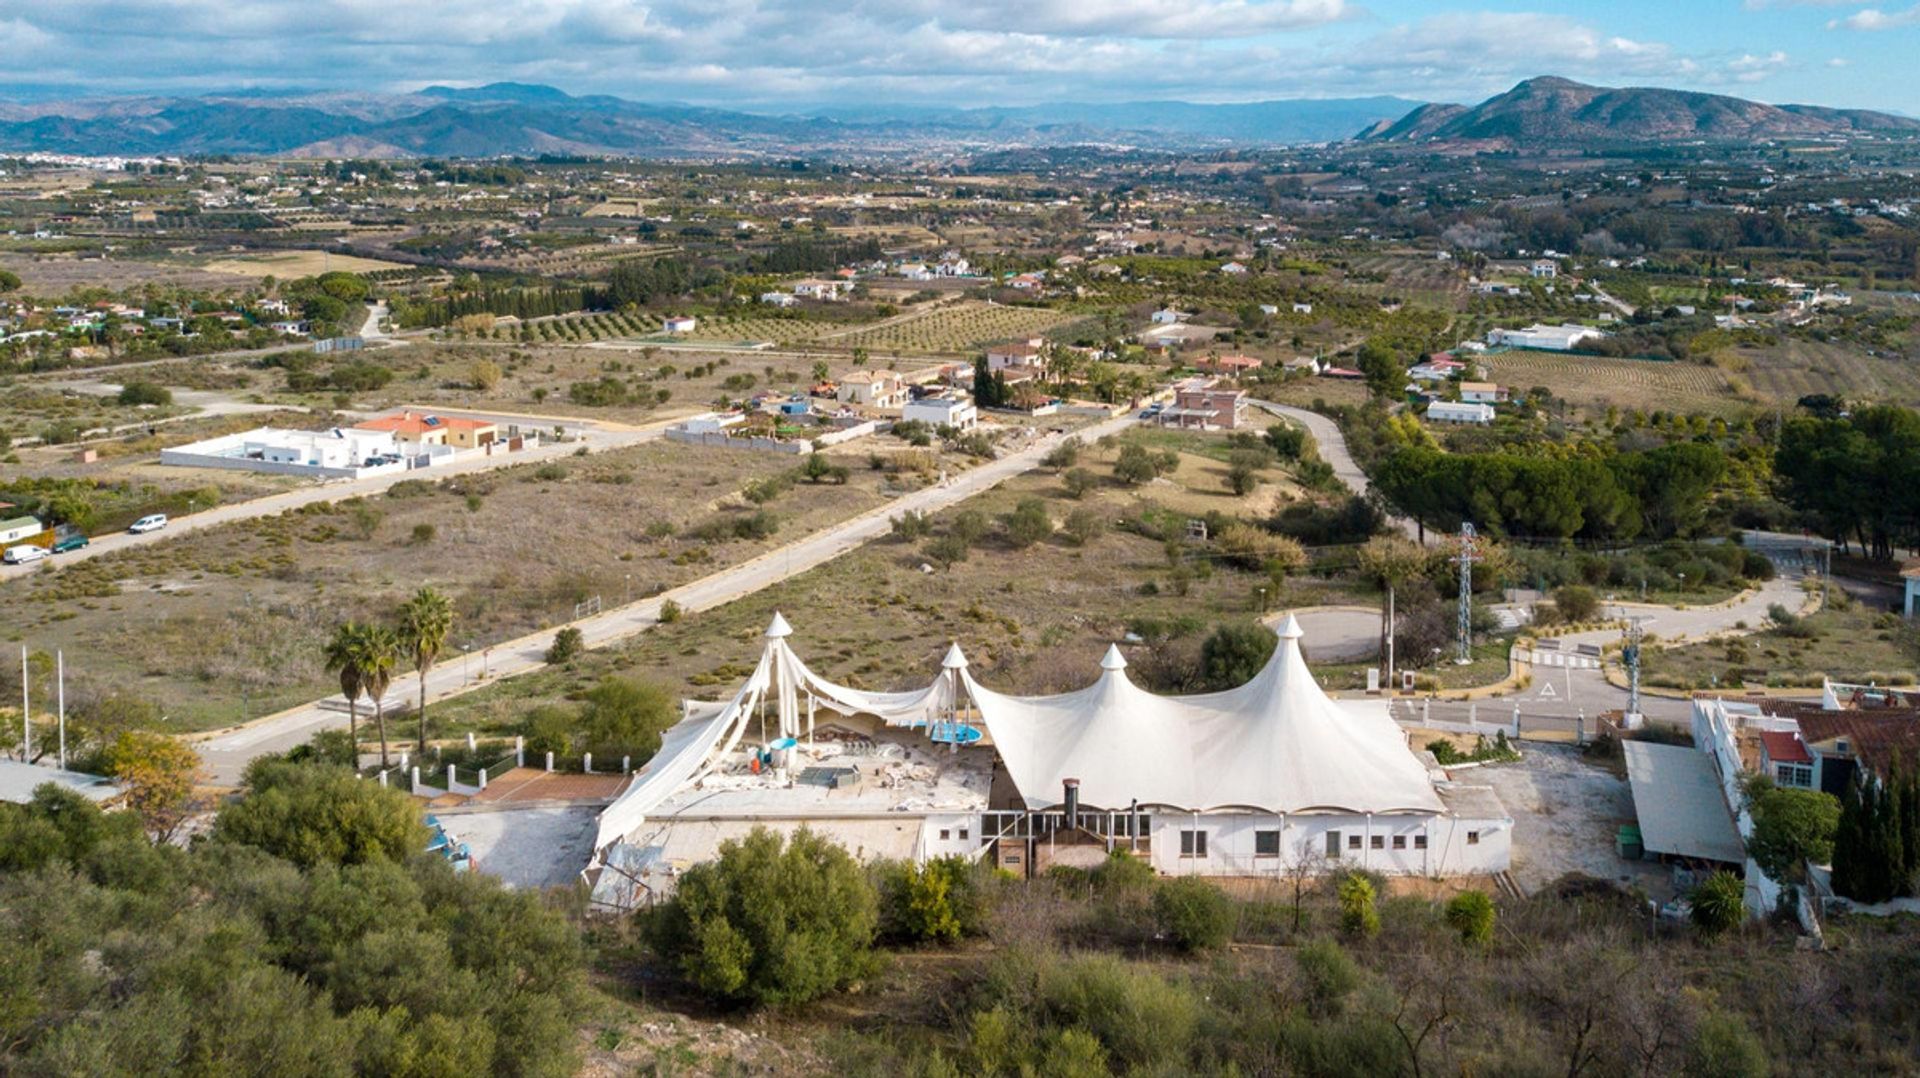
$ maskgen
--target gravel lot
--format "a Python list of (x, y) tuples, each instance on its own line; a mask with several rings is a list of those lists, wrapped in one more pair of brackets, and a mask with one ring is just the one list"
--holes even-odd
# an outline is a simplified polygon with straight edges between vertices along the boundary
[(1492, 786), (1515, 821), (1511, 875), (1521, 889), (1531, 894), (1566, 874), (1577, 873), (1638, 887), (1663, 903), (1674, 890), (1669, 870), (1658, 864), (1623, 860), (1614, 853), (1617, 827), (1636, 821), (1629, 783), (1583, 760), (1572, 747), (1527, 742), (1520, 747), (1525, 756), (1521, 762), (1483, 767), (1458, 773), (1461, 781)]
[(580, 807), (549, 807), (438, 815), (450, 836), (469, 845), (481, 871), (499, 878), (506, 886), (516, 889), (535, 889), (574, 883), (590, 857), (594, 823), (600, 810), (598, 806)]

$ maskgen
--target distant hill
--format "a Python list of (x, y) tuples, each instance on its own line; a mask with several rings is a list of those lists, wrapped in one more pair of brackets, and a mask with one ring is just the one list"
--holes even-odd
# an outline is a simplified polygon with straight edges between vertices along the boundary
[(1492, 141), (1525, 146), (1590, 145), (1596, 143), (1647, 143), (1693, 141), (1726, 141), (1863, 134), (1920, 136), (1920, 120), (1864, 110), (1846, 110), (1794, 105), (1777, 106), (1721, 95), (1653, 88), (1603, 88), (1552, 77), (1526, 79), (1512, 89), (1475, 106), (1425, 105), (1392, 122), (1364, 127), (1356, 137), (1364, 141), (1412, 142), (1435, 141)]
[(939, 149), (1026, 149), (1092, 144), (1178, 150), (1338, 141), (1357, 129), (1399, 115), (1418, 103), (1389, 97), (1218, 105), (1162, 102), (953, 109), (908, 106), (829, 108), (775, 115), (596, 96), (574, 96), (552, 87), (511, 82), (468, 88), (432, 86), (413, 94), (241, 92), (190, 98), (138, 97), (0, 101), (0, 152), (55, 152), (79, 154), (202, 154), (332, 156), (349, 149), (375, 156), (491, 156), (551, 153), (664, 157), (911, 153)]

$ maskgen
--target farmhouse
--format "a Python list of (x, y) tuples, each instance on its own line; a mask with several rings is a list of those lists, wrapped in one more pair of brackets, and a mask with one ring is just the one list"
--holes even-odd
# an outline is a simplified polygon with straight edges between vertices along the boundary
[(778, 291), (773, 291), (760, 294), (759, 303), (781, 308), (793, 307), (798, 303), (798, 299), (793, 293)]
[(1157, 419), (1161, 425), (1172, 425), (1184, 428), (1215, 429), (1236, 429), (1239, 409), (1247, 395), (1242, 391), (1223, 387), (1210, 380), (1195, 378), (1176, 385), (1173, 403), (1161, 411)]
[(989, 370), (996, 372), (1015, 368), (1044, 371), (1045, 363), (1042, 339), (1035, 338), (1028, 340), (989, 346), (986, 352)]
[(1607, 334), (1591, 327), (1569, 324), (1553, 325), (1535, 324), (1522, 329), (1495, 329), (1488, 332), (1486, 339), (1487, 345), (1566, 352), (1585, 340), (1603, 338)]
[(663, 322), (663, 331), (670, 334), (683, 334), (693, 332), (697, 326), (697, 319), (691, 316), (669, 316)]
[(444, 446), (455, 449), (473, 449), (485, 447), (497, 441), (499, 436), (497, 425), (487, 421), (404, 410), (355, 425), (355, 431), (389, 432), (401, 448), (409, 451), (424, 447)]
[(263, 428), (204, 440), (161, 451), (161, 464), (171, 466), (253, 471), (313, 478), (357, 478), (407, 469), (415, 452), (404, 447), (393, 431), (338, 427), (320, 431)]
[(1117, 852), (1139, 858), (1162, 874), (1258, 877), (1356, 867), (1385, 874), (1435, 877), (1504, 871), (1510, 862), (1513, 821), (1491, 789), (1455, 782), (1417, 757), (1382, 701), (1334, 701), (1320, 689), (1301, 652), (1299, 623), (1289, 617), (1263, 670), (1239, 688), (1201, 696), (1158, 696), (1131, 683), (1120, 648), (1110, 647), (1092, 684), (1060, 695), (1023, 697), (999, 693), (976, 681), (958, 644), (951, 646), (931, 684), (908, 692), (872, 692), (834, 684), (812, 671), (788, 645), (793, 629), (776, 613), (761, 658), (743, 686), (725, 701), (687, 703), (685, 719), (664, 734), (659, 754), (599, 819), (586, 879), (602, 908), (629, 908), (661, 899), (683, 868), (714, 856), (719, 842), (770, 820), (783, 829), (804, 825), (835, 838), (863, 858), (983, 856), (1010, 873), (1039, 874), (1056, 865), (1091, 865)]
[(826, 301), (838, 301), (851, 286), (848, 282), (822, 279), (806, 279), (794, 283), (789, 290), (798, 298)]
[(850, 372), (838, 379), (837, 400), (875, 408), (896, 408), (904, 404), (907, 392), (898, 374), (892, 371), (861, 371)]
[(1235, 376), (1260, 369), (1264, 362), (1259, 358), (1238, 354), (1222, 356), (1209, 356), (1197, 361), (1196, 366), (1216, 373)]
[(1463, 423), (1483, 425), (1490, 424), (1495, 416), (1495, 410), (1491, 404), (1461, 402), (1435, 401), (1428, 406), (1426, 417), (1430, 422)]
[(1490, 404), (1507, 401), (1508, 392), (1496, 384), (1488, 382), (1474, 382), (1462, 381), (1459, 386), (1461, 400), (1465, 402)]
[(973, 402), (950, 397), (927, 397), (907, 402), (902, 409), (902, 421), (922, 421), (938, 427), (944, 426), (964, 431), (974, 428), (978, 422), (978, 411)]
[(1192, 317), (1190, 313), (1182, 312), (1172, 308), (1166, 308), (1155, 311), (1151, 316), (1151, 321), (1157, 325), (1171, 325), (1183, 322)]

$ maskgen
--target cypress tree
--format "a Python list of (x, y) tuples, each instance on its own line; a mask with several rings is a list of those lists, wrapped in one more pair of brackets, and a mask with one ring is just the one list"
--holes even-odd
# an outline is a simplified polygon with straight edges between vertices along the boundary
[(1855, 780), (1847, 783), (1841, 794), (1841, 814), (1835, 833), (1832, 869), (1832, 885), (1836, 893), (1849, 897), (1857, 897), (1862, 884), (1861, 873), (1865, 839), (1864, 816), (1866, 811), (1861, 785), (1856, 774)]
[(976, 404), (982, 408), (995, 407), (998, 403), (994, 398), (995, 380), (990, 370), (987, 356), (983, 354), (976, 358), (974, 381), (974, 393)]

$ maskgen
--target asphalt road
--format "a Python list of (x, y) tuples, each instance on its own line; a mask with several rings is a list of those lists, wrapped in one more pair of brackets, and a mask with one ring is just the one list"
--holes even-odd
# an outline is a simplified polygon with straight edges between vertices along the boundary
[[(1332, 419), (1310, 410), (1249, 397), (1249, 405), (1303, 425), (1316, 441), (1320, 455), (1332, 468), (1335, 475), (1357, 495), (1364, 496), (1370, 491), (1370, 483), (1365, 473), (1353, 458), (1338, 426)], [(1421, 531), (1412, 519), (1395, 515), (1389, 520), (1410, 538), (1418, 539)]]
[[(1044, 455), (1068, 435), (1049, 435), (1021, 450), (954, 476), (944, 483), (905, 495), (886, 505), (670, 591), (569, 624), (580, 629), (588, 647), (600, 647), (642, 633), (657, 624), (662, 603), (670, 599), (689, 612), (713, 608), (751, 594), (827, 562), (891, 531), (891, 518), (908, 511), (932, 512), (950, 506), (1037, 466)], [(260, 755), (283, 751), (307, 741), (317, 731), (347, 724), (345, 698), (335, 695), (200, 740), (197, 746), (213, 783), (227, 785), (237, 783), (247, 763)], [(501, 679), (541, 669), (558, 627), (498, 644), (467, 660), (444, 662), (428, 673), (428, 701), (456, 696)], [(417, 700), (419, 679), (410, 673), (395, 680), (384, 698), (389, 709)], [(1089, 442), (1124, 429), (1134, 421), (1129, 413), (1070, 434)]]

